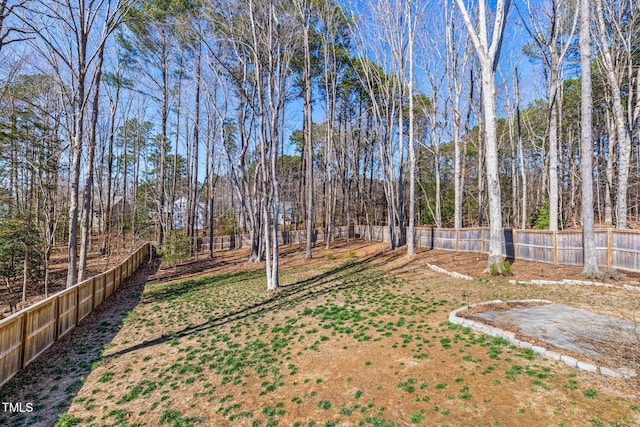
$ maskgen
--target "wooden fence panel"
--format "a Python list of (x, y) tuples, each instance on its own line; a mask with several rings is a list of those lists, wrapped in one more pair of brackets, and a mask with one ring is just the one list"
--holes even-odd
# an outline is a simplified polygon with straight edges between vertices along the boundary
[(58, 304), (57, 335), (58, 339), (64, 336), (76, 326), (78, 313), (78, 287), (74, 286), (57, 294)]
[(380, 232), (381, 238), (380, 240), (376, 239), (376, 241), (380, 241), (384, 243), (386, 243), (390, 242), (390, 231), (388, 227), (380, 227)]
[(9, 317), (3, 320), (2, 324), (0, 324), (0, 342), (2, 346), (0, 350), (0, 386), (6, 383), (17, 372), (22, 368), (24, 317), (24, 312), (20, 312)]
[(369, 229), (369, 241), (380, 242), (384, 241), (383, 240), (383, 228), (379, 226), (370, 226)]
[(94, 278), (95, 285), (94, 283), (94, 308), (101, 304), (105, 298), (105, 275), (99, 275)]
[(452, 251), (456, 251), (456, 233), (455, 229), (436, 229), (435, 234), (436, 242), (434, 246), (437, 249), (447, 250)]
[[(569, 265), (582, 265), (581, 236), (581, 231), (564, 231), (555, 233), (547, 230), (526, 230), (504, 229), (502, 235), (502, 252), (509, 258)], [(640, 271), (640, 233), (636, 230), (611, 230), (601, 229), (596, 231), (596, 252), (599, 266)], [(457, 250), (463, 252), (488, 252), (489, 244), (489, 233), (487, 228), (443, 229), (416, 227), (415, 244), (421, 248), (430, 249)], [(351, 237), (360, 238), (366, 241), (389, 242), (389, 231), (387, 226), (355, 225), (336, 227), (331, 234), (334, 239)], [(228, 236), (214, 237), (214, 246), (228, 248), (250, 246), (249, 235), (237, 235), (235, 239), (236, 244), (231, 243), (235, 240)], [(306, 233), (302, 230), (283, 234), (279, 238), (280, 244), (305, 244)], [(128, 264), (123, 268), (121, 281), (131, 273), (148, 253), (150, 246), (146, 245), (141, 251), (142, 257), (139, 257), (135, 266)], [(316, 230), (314, 242), (323, 241), (325, 237), (322, 230)]]
[(121, 266), (116, 266), (114, 269), (114, 286), (116, 290), (120, 287), (122, 281), (121, 280)]
[(482, 252), (482, 229), (458, 229), (458, 251), (469, 252)]
[(553, 232), (547, 231), (518, 230), (516, 236), (516, 243), (515, 258), (519, 259), (549, 263), (554, 263), (554, 255)]
[(486, 230), (486, 233), (483, 229), (482, 234), (482, 244), (481, 253), (487, 253), (489, 252), (490, 240), (490, 234), (489, 230)]
[(18, 313), (0, 321), (0, 387), (19, 371), (35, 359), (58, 339), (68, 333), (98, 305), (114, 292), (131, 273), (149, 256), (151, 249), (150, 244), (145, 244), (132, 254), (122, 263), (106, 272), (77, 284), (33, 305)]
[(609, 250), (609, 234), (607, 230), (595, 230), (595, 241), (597, 262), (600, 267), (609, 268), (609, 256), (608, 258)]
[(573, 231), (566, 231), (556, 233), (556, 263), (563, 265), (583, 265), (583, 259), (582, 232)]
[(618, 230), (613, 230), (611, 233), (612, 242), (611, 259), (611, 267), (635, 271), (640, 271), (640, 233)]
[(24, 349), (23, 368), (27, 365), (53, 344), (56, 338), (57, 300), (55, 296), (46, 299), (32, 306), (25, 310), (25, 328)]
[(419, 246), (422, 248), (433, 249), (435, 245), (434, 239), (435, 229), (419, 229), (418, 232), (420, 237)]
[(94, 291), (94, 279), (93, 278), (86, 280), (77, 285), (78, 289), (78, 310), (77, 321), (78, 323), (82, 320), (89, 314), (93, 311)]
[[(106, 283), (105, 286), (105, 299), (112, 295), (115, 290), (114, 282), (114, 269), (111, 269), (104, 273)], [(138, 258), (140, 257), (135, 257)], [(137, 266), (137, 261), (136, 264)]]

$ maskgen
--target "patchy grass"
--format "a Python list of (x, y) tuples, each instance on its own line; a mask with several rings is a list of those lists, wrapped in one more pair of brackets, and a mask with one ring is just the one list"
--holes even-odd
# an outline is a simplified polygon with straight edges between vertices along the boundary
[[(608, 380), (557, 365), (528, 351), (513, 347), (505, 340), (492, 338), (446, 322), (448, 313), (462, 304), (459, 282), (424, 269), (419, 258), (408, 260), (400, 254), (383, 254), (359, 248), (331, 248), (336, 255), (331, 261), (322, 252), (310, 263), (295, 259), (282, 263), (281, 289), (267, 293), (263, 269), (244, 263), (229, 269), (182, 280), (156, 280), (148, 283), (139, 304), (125, 315), (120, 330), (91, 365), (87, 378), (69, 389), (73, 399), (60, 418), (59, 425), (161, 425), (324, 426), (347, 424), (369, 426), (417, 425), (606, 425), (632, 425), (640, 423), (637, 403), (624, 384), (617, 388)], [(473, 297), (507, 299), (519, 293), (540, 297), (550, 290), (513, 287), (499, 281), (464, 283)], [(581, 298), (556, 288), (551, 290), (560, 299)]]

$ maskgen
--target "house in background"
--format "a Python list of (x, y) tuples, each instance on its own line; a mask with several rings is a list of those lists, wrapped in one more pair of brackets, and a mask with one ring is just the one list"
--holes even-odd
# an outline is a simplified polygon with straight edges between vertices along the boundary
[[(124, 218), (126, 218), (133, 213), (133, 208), (130, 202), (120, 195), (116, 195), (113, 200), (111, 206), (111, 216), (110, 221), (112, 227), (116, 226)], [(104, 222), (106, 218), (102, 216), (102, 209), (106, 209), (106, 202), (102, 202), (102, 208), (99, 200), (94, 199), (93, 214), (93, 220), (92, 227), (96, 229), (102, 230), (106, 229)]]
[(281, 203), (279, 210), (278, 219), (278, 225), (285, 226), (283, 225), (291, 224), (293, 220), (293, 206), (291, 202), (286, 201)]
[[(173, 212), (173, 221), (174, 229), (186, 230), (189, 210), (189, 200), (184, 196), (174, 201)], [(204, 229), (205, 221), (205, 208), (202, 203), (198, 203), (196, 210), (195, 229), (200, 230)]]

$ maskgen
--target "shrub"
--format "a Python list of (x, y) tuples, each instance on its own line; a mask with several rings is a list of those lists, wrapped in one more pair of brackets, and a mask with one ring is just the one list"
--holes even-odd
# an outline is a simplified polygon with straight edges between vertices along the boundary
[(496, 263), (493, 263), (489, 265), (489, 273), (493, 276), (498, 276), (500, 273), (500, 264)]
[(346, 254), (346, 258), (349, 259), (353, 259), (357, 257), (357, 252), (355, 250), (351, 250)]
[(597, 280), (602, 281), (609, 279), (616, 281), (625, 280), (626, 276), (614, 269), (607, 268), (607, 269), (602, 270), (597, 273), (593, 275), (588, 276), (589, 279)]
[(190, 247), (189, 240), (185, 232), (177, 230), (172, 230), (164, 244), (161, 245), (158, 251), (162, 262), (166, 262), (175, 267), (179, 261), (182, 261), (189, 256)]
[(499, 263), (494, 263), (489, 266), (489, 273), (493, 276), (503, 275), (504, 276), (512, 276), (512, 266), (510, 262), (506, 260)]
[(512, 264), (508, 261), (506, 260), (501, 263), (501, 272), (503, 276), (511, 276), (512, 274)]
[(336, 256), (332, 253), (330, 252), (326, 254), (326, 259), (329, 260), (333, 260), (335, 257)]

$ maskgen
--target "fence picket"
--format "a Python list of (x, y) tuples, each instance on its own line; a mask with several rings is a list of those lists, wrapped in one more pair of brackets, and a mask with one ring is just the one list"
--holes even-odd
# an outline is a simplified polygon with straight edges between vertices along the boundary
[[(0, 387), (41, 354), (57, 340), (67, 334), (99, 304), (117, 289), (125, 278), (129, 276), (143, 261), (150, 254), (150, 243), (146, 243), (135, 251), (122, 263), (118, 266), (57, 293), (31, 306), (0, 321)], [(123, 275), (124, 270), (128, 273)]]

